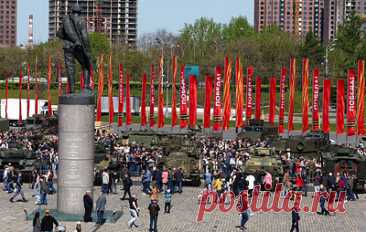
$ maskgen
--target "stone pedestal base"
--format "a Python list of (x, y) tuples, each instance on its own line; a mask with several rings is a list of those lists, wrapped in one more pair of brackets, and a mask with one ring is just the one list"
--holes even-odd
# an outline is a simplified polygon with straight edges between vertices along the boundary
[(94, 170), (94, 130), (95, 122), (94, 117), (95, 99), (93, 95), (88, 96), (78, 95), (68, 95), (59, 97), (58, 115), (59, 129), (59, 143), (58, 147), (59, 157), (58, 185), (57, 194), (57, 208), (61, 213), (72, 214), (78, 214), (80, 215), (84, 213), (83, 196), (85, 192), (93, 190)]

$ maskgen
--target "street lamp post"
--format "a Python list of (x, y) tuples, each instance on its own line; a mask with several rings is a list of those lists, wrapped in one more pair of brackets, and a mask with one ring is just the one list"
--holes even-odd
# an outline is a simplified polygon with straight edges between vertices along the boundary
[(325, 63), (325, 75), (326, 79), (328, 79), (329, 71), (329, 52), (333, 51), (334, 49), (335, 43), (337, 40), (338, 39), (334, 39), (333, 41), (326, 46)]

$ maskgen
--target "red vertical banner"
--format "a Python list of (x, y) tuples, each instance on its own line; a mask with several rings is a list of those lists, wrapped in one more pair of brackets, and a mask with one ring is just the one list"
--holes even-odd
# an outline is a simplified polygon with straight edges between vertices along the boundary
[(150, 127), (154, 127), (155, 121), (154, 115), (155, 99), (154, 78), (155, 79), (154, 65), (151, 65), (150, 74), (150, 102), (149, 119), (149, 123)]
[(94, 92), (95, 83), (94, 82), (94, 74), (93, 65), (90, 65), (90, 89)]
[(295, 58), (291, 58), (290, 63), (290, 72), (289, 91), (290, 91), (289, 96), (289, 104), (288, 123), (288, 132), (291, 132), (293, 129), (294, 131), (294, 122), (293, 124), (294, 112), (295, 97), (296, 79), (296, 60)]
[(119, 64), (119, 74), (118, 91), (118, 123), (118, 127), (121, 127), (123, 123), (123, 105), (124, 101), (123, 90), (123, 65), (121, 64)]
[(220, 66), (216, 66), (215, 71), (214, 93), (214, 105), (213, 120), (214, 118), (213, 130), (216, 131), (220, 130), (221, 126), (221, 102), (221, 88), (222, 74), (222, 70)]
[(285, 105), (285, 101), (286, 85), (286, 81), (287, 69), (283, 67), (281, 70), (280, 85), (280, 93), (279, 112), (279, 132), (280, 134), (284, 133), (284, 123)]
[(38, 75), (38, 60), (36, 57), (35, 72), (35, 114), (38, 114), (38, 96), (39, 90)]
[(238, 56), (236, 59), (235, 71), (236, 81), (236, 126), (234, 127), (238, 128), (242, 127), (243, 123), (243, 99), (244, 95), (243, 76), (242, 68), (240, 63), (240, 59)]
[(8, 93), (8, 76), (5, 81), (5, 117), (7, 120), (8, 116), (8, 96), (9, 98)]
[(186, 86), (185, 77), (184, 71), (185, 67), (184, 65), (181, 66), (180, 79), (180, 128), (186, 128), (187, 126), (188, 113), (187, 98)]
[(48, 77), (47, 82), (48, 86), (47, 84), (48, 101), (48, 115), (49, 117), (52, 116), (52, 108), (51, 91), (51, 87), (52, 73), (51, 58), (49, 55), (48, 60)]
[(71, 89), (69, 80), (67, 80), (66, 87), (66, 93), (69, 94), (70, 94)]
[(356, 87), (356, 81), (355, 70), (352, 68), (348, 70), (347, 91), (347, 136), (351, 136), (355, 135), (356, 131), (355, 129), (356, 115), (356, 90), (355, 85)]
[(145, 127), (147, 123), (146, 108), (146, 95), (147, 81), (147, 77), (146, 73), (143, 74), (142, 83), (142, 87), (141, 104), (141, 122), (141, 126)]
[(82, 93), (84, 93), (85, 83), (85, 76), (84, 71), (82, 68), (80, 75), (80, 88)]
[(319, 103), (318, 105), (319, 99), (319, 91), (320, 87), (319, 82), (319, 69), (316, 67), (313, 72), (313, 78), (312, 97), (312, 130), (315, 131), (319, 130)]
[(260, 120), (261, 118), (261, 84), (262, 82), (260, 77), (256, 77), (256, 109), (255, 116), (256, 120)]
[(108, 97), (109, 115), (109, 124), (112, 124), (114, 121), (114, 112), (113, 95), (113, 82), (112, 59), (112, 55), (110, 55), (109, 58), (109, 67), (108, 84)]
[(173, 56), (172, 61), (172, 67), (173, 71), (172, 76), (173, 76), (172, 87), (172, 114), (171, 112), (172, 118), (172, 127), (176, 127), (175, 126), (177, 123), (177, 113), (176, 109), (177, 97), (176, 85), (177, 67), (177, 60), (176, 56)]
[(365, 135), (366, 131), (365, 132), (364, 121), (364, 109), (365, 89), (365, 78), (364, 73), (365, 61), (363, 60), (358, 60), (358, 85), (357, 104), (358, 107), (357, 112), (357, 135)]
[(132, 120), (131, 111), (130, 93), (130, 76), (128, 73), (126, 76), (126, 125), (131, 125)]
[(253, 79), (254, 69), (252, 66), (249, 66), (247, 70), (247, 77), (246, 88), (247, 92), (246, 97), (246, 118), (247, 124), (251, 118), (252, 110), (253, 99), (252, 96), (252, 83)]
[(62, 79), (61, 74), (61, 66), (58, 62), (57, 64), (57, 68), (56, 72), (57, 74), (58, 90), (58, 96), (61, 96), (63, 94), (62, 91), (62, 81), (61, 77)]
[(338, 80), (337, 83), (337, 100), (336, 119), (336, 133), (337, 135), (345, 133), (344, 132), (344, 120), (345, 104), (344, 99), (345, 101), (344, 84), (344, 80)]
[(205, 96), (204, 115), (204, 128), (210, 128), (210, 123), (211, 109), (212, 87), (213, 89), (213, 79), (211, 76), (207, 75), (206, 74), (205, 85)]
[(23, 80), (22, 66), (20, 67), (19, 80), (19, 108), (18, 119), (18, 123), (21, 128), (22, 125), (22, 120), (23, 122), (22, 117), (22, 78)]
[(229, 126), (230, 126), (231, 106), (231, 99), (230, 86), (232, 71), (231, 62), (230, 62), (228, 57), (225, 58), (224, 77), (224, 104), (223, 123), (223, 130), (228, 130)]
[(271, 125), (274, 125), (276, 110), (276, 79), (275, 77), (271, 77), (270, 80), (270, 88), (269, 92), (270, 96), (269, 112), (268, 121)]
[(329, 113), (331, 90), (331, 82), (329, 79), (325, 79), (323, 85), (323, 99), (322, 118), (322, 127), (323, 133), (329, 133), (330, 131)]
[(163, 81), (164, 75), (164, 71), (163, 67), (164, 63), (163, 59), (163, 55), (162, 54), (160, 59), (159, 66), (159, 73), (158, 92), (158, 128), (163, 128), (164, 126), (164, 100), (163, 87), (164, 83)]
[(28, 77), (27, 82), (27, 118), (31, 117), (30, 116), (30, 78), (31, 74), (30, 65), (28, 62), (27, 69), (27, 73)]
[(189, 112), (189, 116), (190, 128), (194, 128), (196, 127), (197, 117), (197, 80), (196, 76), (192, 75), (191, 75), (189, 79), (190, 81), (190, 86), (189, 105), (190, 105)]
[(97, 113), (96, 120), (97, 122), (101, 122), (102, 101), (102, 98), (104, 86), (104, 58), (103, 53), (100, 58), (99, 66), (98, 71), (98, 90), (97, 107)]
[(309, 62), (308, 58), (304, 58), (302, 64), (302, 132), (305, 133), (309, 128), (308, 109), (309, 111), (309, 95), (308, 91), (309, 79)]

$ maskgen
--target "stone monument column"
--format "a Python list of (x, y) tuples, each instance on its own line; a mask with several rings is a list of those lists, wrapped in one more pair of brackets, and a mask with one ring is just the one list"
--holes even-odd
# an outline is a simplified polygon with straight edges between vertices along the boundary
[(59, 97), (58, 114), (58, 123), (59, 143), (58, 147), (59, 157), (57, 200), (57, 208), (60, 213), (83, 215), (84, 211), (83, 198), (84, 193), (89, 190), (93, 192), (94, 168), (94, 135), (95, 121), (94, 116), (95, 100), (94, 95), (67, 95)]

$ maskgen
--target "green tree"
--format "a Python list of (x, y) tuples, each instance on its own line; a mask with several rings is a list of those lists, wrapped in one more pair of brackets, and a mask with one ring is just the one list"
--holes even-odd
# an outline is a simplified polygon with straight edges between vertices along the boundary
[(299, 55), (302, 57), (308, 57), (312, 63), (314, 63), (317, 65), (321, 64), (324, 60), (324, 55), (325, 50), (320, 41), (315, 35), (313, 32), (308, 32), (306, 35), (305, 39), (302, 43), (300, 47)]
[(223, 38), (226, 43), (236, 41), (245, 38), (253, 36), (255, 33), (254, 28), (250, 25), (248, 21), (245, 17), (240, 16), (238, 17), (233, 17), (228, 25), (224, 25), (223, 30)]
[(103, 33), (91, 32), (93, 33), (89, 33), (90, 47), (92, 51), (92, 56), (95, 60), (101, 53), (108, 54), (110, 51), (110, 42), (107, 36)]

